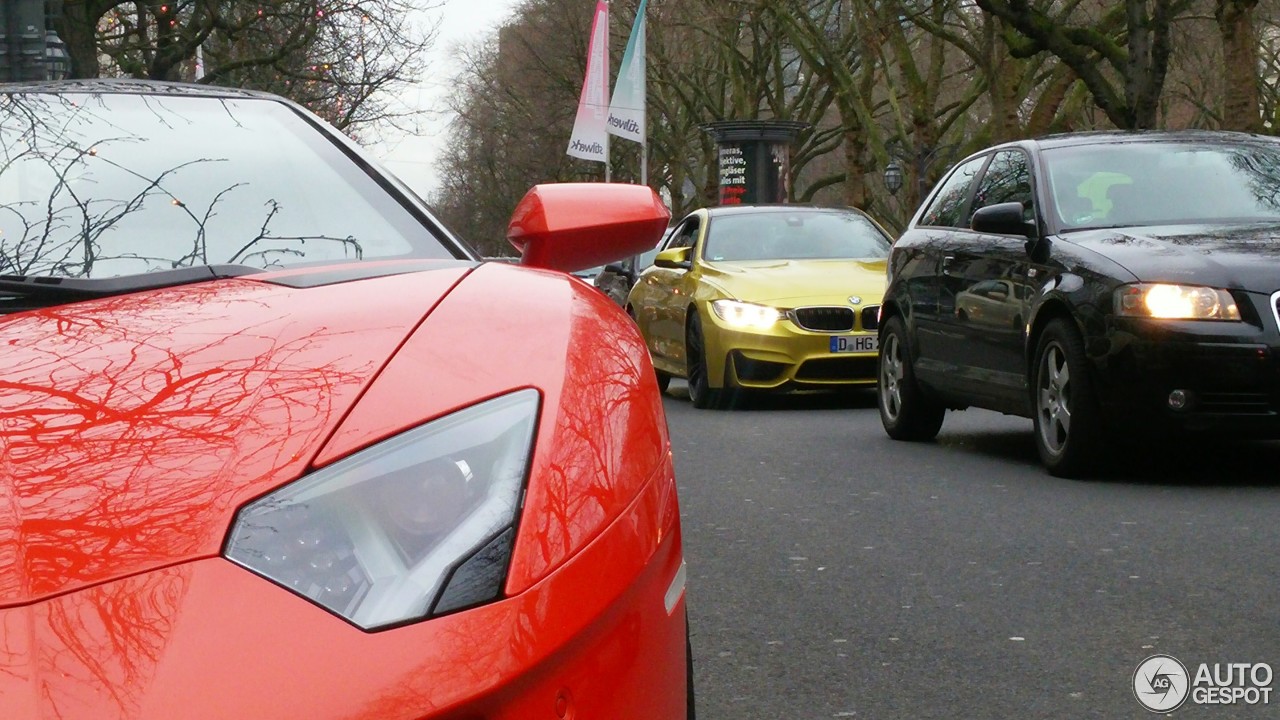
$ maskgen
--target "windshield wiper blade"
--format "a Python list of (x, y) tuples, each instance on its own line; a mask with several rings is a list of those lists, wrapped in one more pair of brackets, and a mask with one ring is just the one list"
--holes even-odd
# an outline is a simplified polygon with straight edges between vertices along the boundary
[(43, 276), (0, 275), (0, 296), (19, 297), (42, 305), (57, 304), (191, 284), (226, 278), (231, 278), (264, 272), (262, 268), (233, 264), (220, 264), (186, 267), (134, 275), (92, 279)]

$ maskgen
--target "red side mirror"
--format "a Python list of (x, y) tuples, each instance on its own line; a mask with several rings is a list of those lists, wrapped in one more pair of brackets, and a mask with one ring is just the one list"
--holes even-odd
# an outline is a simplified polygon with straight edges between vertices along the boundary
[(655, 246), (668, 225), (670, 213), (655, 192), (647, 186), (616, 183), (565, 183), (539, 185), (532, 188), (515, 208), (506, 236), (521, 254), (521, 264), (570, 272), (602, 265), (650, 250)]

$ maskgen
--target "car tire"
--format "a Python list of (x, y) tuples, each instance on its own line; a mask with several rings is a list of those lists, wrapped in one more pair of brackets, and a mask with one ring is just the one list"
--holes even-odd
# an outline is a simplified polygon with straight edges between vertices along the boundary
[(660, 370), (655, 370), (655, 374), (658, 388), (660, 393), (665, 393), (669, 386), (672, 377), (670, 374)]
[(927, 441), (936, 437), (944, 420), (945, 407), (928, 398), (916, 384), (906, 337), (905, 324), (899, 316), (892, 316), (885, 323), (882, 331), (877, 390), (877, 404), (884, 429), (892, 439), (907, 441)]
[(687, 611), (686, 613), (686, 660), (687, 720), (696, 720), (695, 686), (694, 683), (694, 666), (690, 631), (688, 626)]
[(1038, 341), (1032, 380), (1032, 405), (1036, 444), (1042, 462), (1051, 474), (1058, 477), (1077, 478), (1091, 473), (1102, 453), (1104, 442), (1101, 414), (1089, 374), (1083, 339), (1070, 319), (1056, 318), (1046, 326)]
[(719, 407), (720, 391), (710, 387), (705, 349), (705, 342), (700, 319), (695, 308), (691, 309), (686, 328), (686, 359), (687, 367), (686, 376), (690, 400), (695, 408), (704, 409)]

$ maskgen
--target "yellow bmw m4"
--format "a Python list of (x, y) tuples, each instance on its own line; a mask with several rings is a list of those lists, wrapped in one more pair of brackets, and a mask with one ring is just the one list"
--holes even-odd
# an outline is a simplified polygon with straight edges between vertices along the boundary
[(672, 377), (686, 378), (694, 407), (718, 407), (738, 389), (781, 390), (875, 386), (877, 374), (878, 311), (886, 285), (886, 259), (893, 241), (875, 221), (857, 209), (790, 205), (762, 206), (742, 205), (700, 209), (685, 217), (668, 235), (653, 263), (640, 277), (628, 295), (626, 307), (644, 336), (663, 390)]

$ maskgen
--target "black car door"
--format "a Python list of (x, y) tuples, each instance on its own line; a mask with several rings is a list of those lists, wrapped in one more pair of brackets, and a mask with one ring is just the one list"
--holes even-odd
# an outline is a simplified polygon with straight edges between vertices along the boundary
[[(1024, 342), (1027, 311), (1033, 294), (1029, 291), (1027, 237), (970, 231), (954, 233), (942, 252), (939, 271), (939, 296), (940, 356), (947, 359), (956, 373), (955, 382), (965, 395), (980, 399), (976, 404), (1014, 412), (1022, 410), (1026, 400)], [(997, 151), (979, 179), (966, 220), (980, 207), (1011, 202), (1022, 203), (1025, 221), (1035, 221), (1035, 209), (1028, 156), (1018, 148)]]
[(954, 236), (969, 233), (965, 227), (968, 207), (976, 179), (990, 156), (982, 155), (961, 163), (946, 177), (913, 224), (894, 247), (894, 292), (907, 314), (910, 329), (914, 338), (913, 349), (917, 374), (922, 383), (945, 391), (955, 379), (943, 348), (948, 344), (942, 334), (945, 330), (940, 317), (940, 294), (939, 271), (945, 249), (954, 247), (960, 241)]

